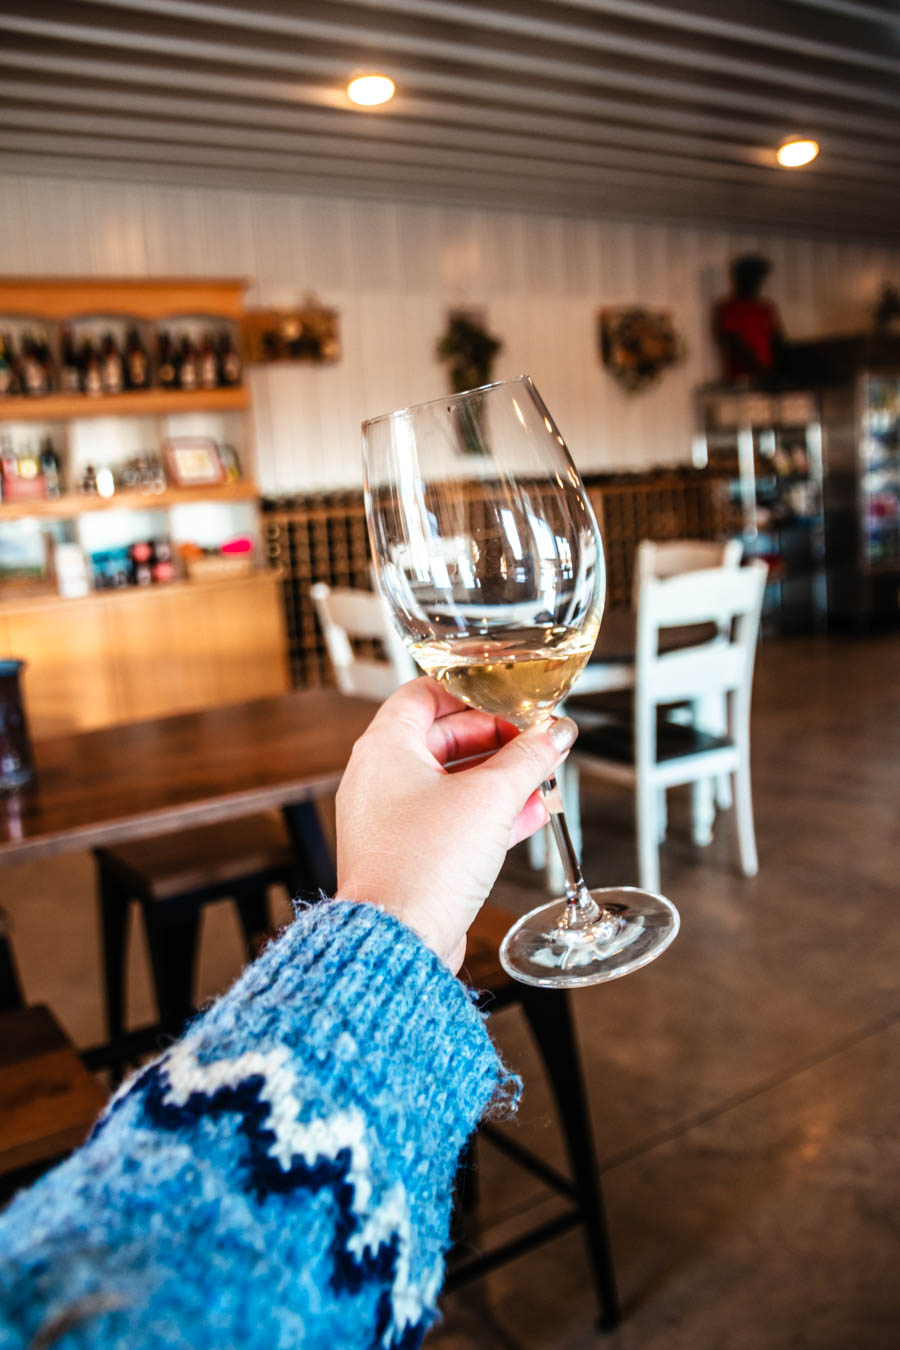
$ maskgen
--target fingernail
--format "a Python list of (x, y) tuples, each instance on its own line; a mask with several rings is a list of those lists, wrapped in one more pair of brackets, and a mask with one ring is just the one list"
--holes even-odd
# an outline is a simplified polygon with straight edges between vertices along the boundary
[(558, 751), (563, 752), (571, 747), (578, 735), (578, 727), (572, 719), (565, 717), (554, 720), (548, 733), (551, 740)]

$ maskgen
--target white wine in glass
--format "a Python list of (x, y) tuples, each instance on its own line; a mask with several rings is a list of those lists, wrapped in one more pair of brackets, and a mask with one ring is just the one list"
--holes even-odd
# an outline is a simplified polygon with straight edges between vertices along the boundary
[[(605, 596), (605, 572), (602, 542), (587, 495), (558, 430), (529, 377), (521, 377), (370, 419), (363, 426), (367, 518), (378, 585), (400, 634), (418, 665), (464, 702), (524, 729), (547, 721), (589, 660), (597, 638)], [(543, 788), (566, 879), (566, 896), (523, 916), (506, 935), (500, 953), (504, 968), (519, 981), (540, 986), (573, 987), (613, 979), (648, 963), (674, 939), (679, 914), (666, 898), (626, 887), (588, 891), (571, 841), (554, 777)]]

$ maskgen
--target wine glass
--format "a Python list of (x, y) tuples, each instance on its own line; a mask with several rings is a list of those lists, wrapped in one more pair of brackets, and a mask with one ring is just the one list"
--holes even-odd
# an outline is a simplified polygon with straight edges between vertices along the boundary
[[(606, 597), (603, 546), (587, 494), (558, 430), (530, 378), (523, 376), (370, 419), (363, 426), (366, 509), (377, 583), (402, 638), (418, 665), (466, 703), (524, 729), (547, 720), (591, 657)], [(555, 776), (542, 787), (565, 876), (565, 896), (524, 915), (506, 935), (499, 954), (507, 973), (526, 984), (573, 988), (619, 977), (651, 961), (674, 939), (680, 922), (676, 909), (666, 898), (627, 887), (588, 891), (566, 824)]]

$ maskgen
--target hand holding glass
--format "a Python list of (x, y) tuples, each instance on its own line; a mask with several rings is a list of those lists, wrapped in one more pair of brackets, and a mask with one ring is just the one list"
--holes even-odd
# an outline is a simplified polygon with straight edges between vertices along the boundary
[[(387, 414), (364, 424), (366, 507), (377, 582), (401, 635), (418, 665), (466, 703), (523, 729), (547, 720), (584, 668), (595, 646), (605, 598), (605, 570), (601, 539), (587, 495), (562, 438), (531, 381), (524, 377)], [(572, 987), (613, 979), (648, 963), (671, 942), (678, 930), (678, 913), (665, 898), (629, 888), (587, 890), (569, 835), (555, 778), (543, 788), (566, 879), (566, 896), (527, 914), (508, 932), (500, 951), (503, 966), (513, 977), (531, 985)]]

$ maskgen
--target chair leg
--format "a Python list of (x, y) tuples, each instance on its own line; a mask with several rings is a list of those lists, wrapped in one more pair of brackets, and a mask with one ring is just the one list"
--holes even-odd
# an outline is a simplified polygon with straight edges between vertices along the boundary
[(665, 842), (667, 831), (667, 799), (665, 786), (657, 789), (656, 805), (657, 819), (657, 841), (660, 845)]
[[(114, 1048), (124, 1035), (127, 958), (127, 945), (131, 908), (131, 898), (112, 874), (98, 861), (98, 888), (102, 942), (104, 981), (104, 997), (107, 1037)], [(120, 1080), (122, 1065), (118, 1061), (112, 1072), (114, 1085)]]
[(144, 918), (160, 1021), (164, 1029), (177, 1036), (194, 1010), (193, 992), (199, 924), (199, 907), (193, 906), (168, 907), (164, 904), (148, 902), (143, 905)]
[(755, 876), (758, 871), (758, 859), (755, 836), (749, 764), (747, 758), (743, 756), (734, 775), (735, 803), (735, 811), (742, 871), (745, 876)]
[(714, 779), (704, 778), (691, 783), (692, 811), (692, 833), (693, 843), (699, 847), (708, 847), (712, 842), (715, 817), (714, 794)]
[(267, 886), (261, 885), (251, 890), (236, 895), (234, 900), (243, 933), (248, 956), (251, 961), (257, 956), (261, 947), (270, 934), (271, 926), (271, 914)]
[(636, 821), (639, 885), (646, 890), (658, 893), (660, 888), (658, 829), (656, 818), (656, 787), (643, 781), (639, 775), (636, 787)]
[(619, 1325), (620, 1311), (600, 1178), (597, 1171), (590, 1117), (582, 1076), (568, 995), (565, 990), (533, 989), (527, 987), (522, 990), (522, 1004), (551, 1083), (565, 1136), (574, 1183), (582, 1213), (599, 1309), (598, 1325), (605, 1330)]

